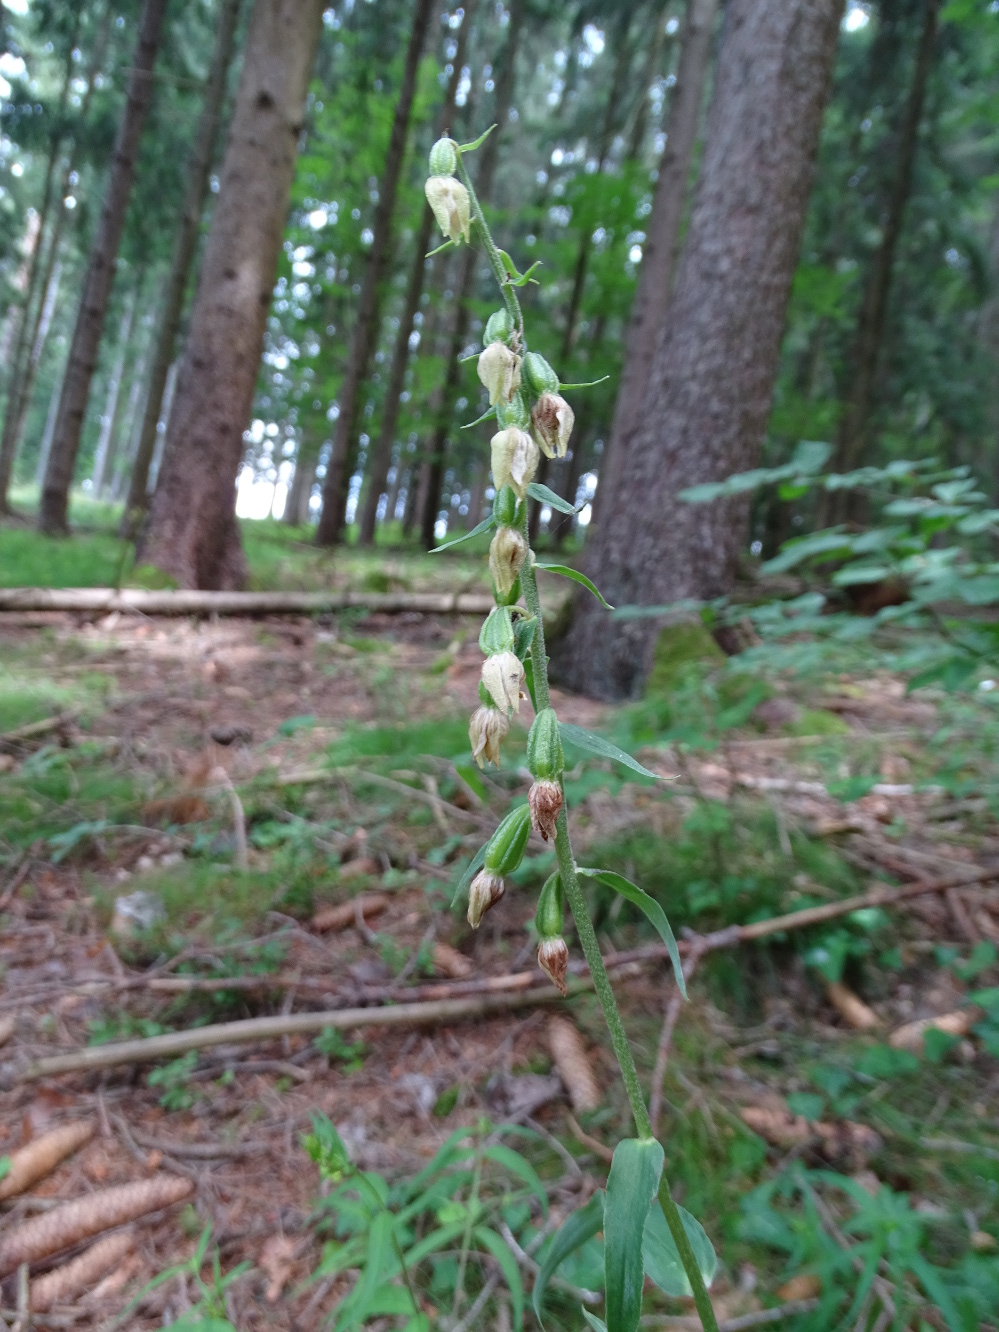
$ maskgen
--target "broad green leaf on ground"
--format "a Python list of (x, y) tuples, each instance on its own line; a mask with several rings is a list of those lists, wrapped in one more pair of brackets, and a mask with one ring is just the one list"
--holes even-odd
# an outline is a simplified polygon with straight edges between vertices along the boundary
[(615, 609), (606, 600), (590, 579), (579, 571), (565, 565), (554, 563), (536, 562), (534, 568), (554, 573), (567, 578), (587, 588), (600, 602), (608, 610)]
[(597, 1234), (604, 1227), (604, 1193), (598, 1190), (584, 1207), (571, 1213), (552, 1239), (539, 1266), (532, 1293), (532, 1302), (535, 1313), (543, 1327), (541, 1307), (545, 1291), (552, 1276), (560, 1264), (571, 1253)]
[(664, 1160), (663, 1147), (654, 1139), (626, 1139), (618, 1143), (614, 1152), (607, 1185), (604, 1221), (606, 1322), (609, 1332), (635, 1332), (639, 1323), (645, 1272), (643, 1257), (643, 1233), (650, 1205), (656, 1194)]
[(559, 721), (561, 736), (564, 744), (570, 744), (603, 758), (611, 759), (624, 765), (643, 776), (658, 780), (662, 780), (659, 774), (654, 773), (638, 762), (635, 758), (606, 739), (576, 725)]
[(666, 915), (659, 903), (643, 890), (623, 876), (613, 871), (577, 866), (577, 874), (594, 879), (617, 892), (642, 910), (660, 935), (668, 950), (677, 983), (683, 996), (687, 997), (685, 980), (676, 940)]
[[(654, 1199), (645, 1222), (642, 1246), (646, 1275), (665, 1293), (676, 1298), (691, 1297), (692, 1290), (673, 1237), (670, 1231), (658, 1199)], [(717, 1266), (717, 1258), (713, 1247), (700, 1223), (684, 1208), (678, 1207), (679, 1213), (705, 1285), (710, 1288)]]

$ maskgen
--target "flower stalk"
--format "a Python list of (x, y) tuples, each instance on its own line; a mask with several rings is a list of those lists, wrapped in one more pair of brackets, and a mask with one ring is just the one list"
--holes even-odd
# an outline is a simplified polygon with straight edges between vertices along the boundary
[[(594, 984), (626, 1090), (638, 1136), (650, 1141), (654, 1136), (634, 1058), (579, 881), (569, 835), (566, 808), (562, 802), (554, 822), (554, 842), (560, 880)], [(516, 524), (526, 552), (519, 567), (519, 580), (528, 616), (534, 619), (535, 628), (530, 648), (536, 714), (551, 708), (542, 611), (528, 532), (526, 497), (520, 506)], [(486, 252), (509, 318), (512, 349), (532, 369), (525, 343), (522, 312), (506, 266), (495, 244), (457, 145), (457, 173), (467, 192), (471, 224)], [(664, 1173), (660, 1177), (657, 1196), (689, 1282), (704, 1332), (718, 1332), (717, 1321), (694, 1253)], [(499, 682), (500, 666), (492, 667), (498, 682), (487, 679), (486, 684), (495, 701), (517, 708), (516, 690), (510, 681)], [(563, 401), (560, 397), (550, 408), (552, 452), (564, 453), (569, 431), (562, 436), (563, 419), (555, 415)], [(497, 489), (513, 479), (520, 495), (520, 478), (493, 476)], [(557, 398), (549, 384), (542, 384), (545, 394)], [(499, 462), (501, 450), (494, 450), (494, 458)], [(571, 428), (571, 411), (564, 403)], [(522, 484), (526, 496), (527, 477)]]

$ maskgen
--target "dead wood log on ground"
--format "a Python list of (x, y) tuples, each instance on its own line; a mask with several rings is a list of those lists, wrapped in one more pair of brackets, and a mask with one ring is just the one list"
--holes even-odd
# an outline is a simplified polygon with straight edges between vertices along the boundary
[(293, 592), (227, 592), (98, 588), (15, 588), (0, 590), (0, 611), (124, 612), (151, 615), (223, 615), (246, 616), (317, 613), (355, 608), (384, 613), (408, 612), (485, 615), (494, 605), (492, 596), (476, 592), (437, 593)]

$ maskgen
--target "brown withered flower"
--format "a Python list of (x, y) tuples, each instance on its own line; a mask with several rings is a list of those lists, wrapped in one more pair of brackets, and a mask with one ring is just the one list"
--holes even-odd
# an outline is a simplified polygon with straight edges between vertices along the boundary
[(479, 927), (483, 915), (502, 898), (505, 892), (505, 880), (501, 877), (484, 870), (478, 873), (473, 880), (470, 888), (467, 918), (469, 924), (474, 930)]
[(557, 393), (545, 392), (536, 402), (531, 412), (532, 433), (538, 445), (548, 458), (563, 458), (566, 454), (568, 442), (574, 425), (574, 413), (569, 403)]
[(560, 784), (551, 780), (539, 780), (534, 782), (530, 789), (528, 799), (533, 827), (546, 841), (555, 837), (556, 821), (563, 804), (563, 794)]
[(510, 724), (508, 713), (493, 707), (479, 706), (471, 716), (469, 727), (469, 738), (473, 757), (480, 768), (484, 767), (484, 760), (498, 765), (500, 761), (500, 744), (508, 733)]
[(567, 945), (561, 936), (541, 939), (538, 950), (538, 964), (563, 996), (567, 995), (566, 978), (569, 955)]

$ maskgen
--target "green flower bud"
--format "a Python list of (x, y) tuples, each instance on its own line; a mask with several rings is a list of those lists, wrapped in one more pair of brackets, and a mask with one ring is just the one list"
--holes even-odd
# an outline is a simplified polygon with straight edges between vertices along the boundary
[(429, 155), (429, 168), (431, 176), (453, 176), (457, 170), (458, 158), (455, 143), (449, 138), (445, 137), (438, 140), (433, 146)]
[(483, 339), (484, 346), (494, 342), (507, 342), (515, 331), (509, 315), (505, 308), (492, 313), (486, 324)]
[(507, 592), (501, 592), (494, 580), (493, 583), (493, 593), (497, 606), (515, 607), (522, 594), (522, 588), (518, 575)]
[(493, 511), (497, 524), (504, 526), (513, 526), (517, 505), (517, 497), (512, 487), (507, 484), (498, 489), (493, 504)]
[(527, 430), (532, 424), (532, 417), (522, 390), (517, 390), (508, 402), (501, 399), (496, 405), (496, 420), (502, 428), (515, 427)]
[(504, 818), (494, 833), (486, 849), (484, 867), (487, 874), (503, 877), (512, 873), (520, 866), (531, 833), (531, 820), (529, 808), (525, 805), (515, 809)]
[(560, 778), (564, 768), (564, 756), (557, 716), (553, 708), (545, 708), (536, 715), (529, 734), (527, 745), (527, 760), (530, 771), (538, 780), (550, 780)]
[(522, 377), (525, 383), (534, 395), (540, 395), (547, 392), (555, 393), (559, 387), (559, 380), (549, 363), (539, 353), (529, 352), (523, 358), (521, 370)]
[(483, 624), (479, 638), (480, 649), (488, 658), (506, 652), (510, 652), (514, 649), (515, 639), (510, 611), (506, 606), (494, 608), (489, 614)]
[(538, 900), (535, 919), (536, 930), (541, 939), (552, 938), (562, 934), (564, 922), (564, 894), (559, 873), (557, 870), (546, 880)]

